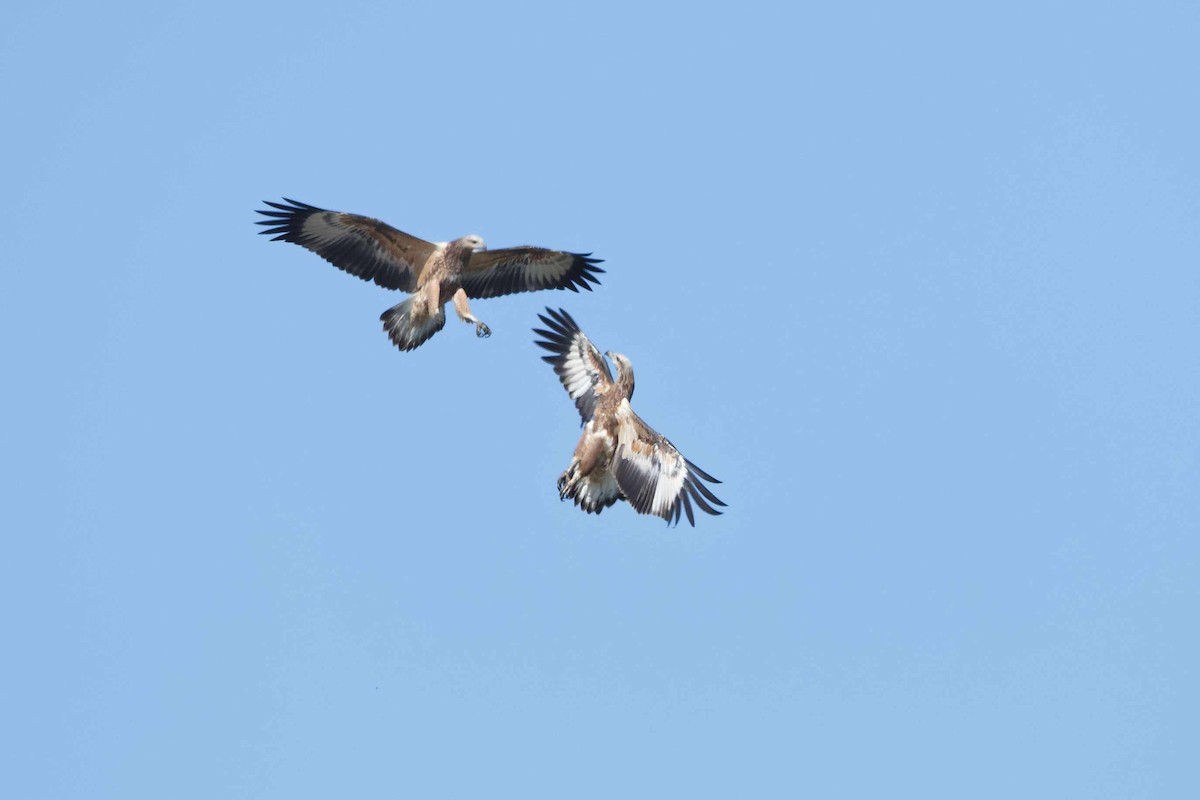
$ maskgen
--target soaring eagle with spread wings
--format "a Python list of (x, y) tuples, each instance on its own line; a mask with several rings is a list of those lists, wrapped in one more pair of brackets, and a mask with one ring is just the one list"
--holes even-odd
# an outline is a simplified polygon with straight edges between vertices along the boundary
[(659, 516), (670, 524), (678, 523), (682, 511), (694, 528), (693, 502), (708, 514), (720, 515), (713, 506), (725, 506), (703, 482), (721, 483), (681, 455), (671, 442), (643, 421), (629, 406), (635, 385), (631, 362), (623, 355), (610, 351), (606, 354), (618, 370), (615, 381), (604, 358), (566, 311), (546, 309), (549, 316), (538, 315), (549, 330), (533, 329), (542, 338), (535, 343), (552, 354), (542, 358), (552, 365), (580, 413), (584, 429), (568, 469), (557, 479), (561, 499), (570, 498), (587, 513), (598, 513), (623, 498), (639, 513)]
[(256, 211), (269, 218), (256, 223), (268, 227), (260, 233), (303, 246), (343, 270), (385, 288), (412, 293), (411, 297), (381, 314), (384, 329), (393, 343), (404, 352), (417, 348), (445, 325), (445, 303), (452, 300), (459, 319), (475, 325), (477, 337), (491, 336), (490, 328), (471, 313), (467, 300), (545, 289), (591, 290), (603, 270), (596, 266), (602, 260), (579, 254), (527, 246), (488, 251), (481, 237), (472, 234), (449, 242), (427, 242), (370, 217), (327, 210), (285, 198), (286, 204), (264, 201), (272, 210)]

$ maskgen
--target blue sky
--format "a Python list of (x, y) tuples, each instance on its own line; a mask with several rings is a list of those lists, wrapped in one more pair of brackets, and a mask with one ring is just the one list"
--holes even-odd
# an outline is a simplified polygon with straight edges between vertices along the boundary
[[(516, 4), (87, 4), (43, 2), (0, 11), (0, 82), (5, 100), (4, 226), (2, 487), (0, 774), (5, 796), (25, 798), (459, 796), (1182, 797), (1195, 795), (1200, 408), (1200, 113), (1195, 102), (1200, 14), (1191, 4), (858, 4), (689, 6)], [(495, 335), (482, 341), (457, 320), (415, 353), (396, 352), (379, 329), (378, 314), (401, 297), (345, 275), (304, 250), (255, 235), (253, 209), (278, 196), (371, 215), (430, 240), (479, 232), (492, 247), (528, 243), (596, 253), (609, 269), (596, 293), (519, 295), (474, 305)], [(637, 411), (722, 483), (728, 514), (672, 530), (621, 505), (595, 518), (558, 501), (554, 485), (578, 437), (577, 413), (531, 341), (537, 310), (565, 306), (600, 347), (628, 354), (638, 372)]]

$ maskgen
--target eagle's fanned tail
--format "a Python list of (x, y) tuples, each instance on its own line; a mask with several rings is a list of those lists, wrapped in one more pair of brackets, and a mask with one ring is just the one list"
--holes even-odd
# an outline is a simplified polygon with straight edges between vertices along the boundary
[(623, 496), (613, 474), (607, 470), (596, 470), (585, 477), (579, 478), (573, 473), (574, 465), (560, 476), (558, 483), (561, 500), (571, 499), (577, 507), (586, 512), (598, 514), (605, 509), (615, 504)]
[(417, 294), (383, 312), (380, 318), (383, 323), (383, 328), (392, 342), (402, 351), (409, 351), (418, 347), (443, 328), (446, 320), (444, 306), (439, 304), (434, 315), (428, 316), (418, 316), (414, 314), (414, 301), (419, 299), (425, 301), (421, 294)]

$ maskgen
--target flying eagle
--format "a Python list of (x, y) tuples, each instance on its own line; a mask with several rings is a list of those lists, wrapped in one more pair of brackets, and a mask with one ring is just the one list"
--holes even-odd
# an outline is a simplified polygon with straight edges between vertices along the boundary
[(467, 300), (545, 289), (590, 290), (603, 270), (596, 266), (602, 260), (579, 254), (526, 246), (487, 251), (483, 239), (472, 234), (449, 242), (429, 242), (409, 235), (371, 217), (327, 210), (285, 198), (286, 204), (264, 201), (272, 210), (257, 210), (269, 219), (256, 222), (268, 228), (259, 232), (303, 246), (343, 270), (385, 288), (412, 293), (411, 297), (381, 314), (382, 325), (392, 342), (403, 351), (416, 349), (445, 325), (445, 303), (452, 300), (459, 319), (476, 325), (477, 337), (491, 336), (490, 328), (471, 314)]
[(549, 316), (538, 315), (548, 330), (533, 329), (541, 338), (535, 343), (552, 354), (542, 358), (552, 365), (580, 413), (584, 429), (568, 469), (557, 479), (561, 499), (570, 498), (587, 513), (597, 513), (625, 498), (638, 513), (658, 515), (670, 524), (678, 522), (682, 511), (694, 528), (692, 500), (707, 514), (722, 514), (711, 506), (725, 506), (703, 482), (721, 483), (681, 455), (671, 442), (643, 421), (629, 406), (635, 385), (631, 362), (623, 355), (610, 351), (606, 354), (618, 370), (615, 381), (602, 355), (565, 310), (546, 309)]

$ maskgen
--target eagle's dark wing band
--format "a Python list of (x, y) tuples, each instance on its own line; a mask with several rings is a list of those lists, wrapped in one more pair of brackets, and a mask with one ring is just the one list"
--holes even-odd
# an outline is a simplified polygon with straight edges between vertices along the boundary
[(409, 235), (373, 218), (327, 210), (285, 198), (286, 204), (264, 201), (272, 210), (256, 211), (269, 218), (255, 223), (267, 227), (259, 233), (273, 235), (272, 241), (288, 241), (305, 247), (346, 272), (389, 289), (414, 291), (419, 274), (435, 247), (430, 243)]
[(534, 333), (544, 338), (534, 341), (538, 346), (550, 352), (550, 356), (543, 356), (543, 360), (552, 365), (569, 395), (574, 401), (584, 423), (591, 419), (594, 413), (597, 395), (607, 390), (612, 384), (612, 377), (604, 358), (566, 311), (547, 308), (547, 315), (539, 315), (539, 319), (549, 329), (533, 329)]
[(518, 247), (473, 253), (462, 277), (462, 284), (469, 298), (487, 298), (516, 293), (549, 289), (567, 289), (577, 292), (580, 287), (592, 291), (592, 284), (599, 284), (598, 275), (605, 271), (595, 265), (603, 260), (590, 258), (590, 254), (578, 254), (533, 247)]

